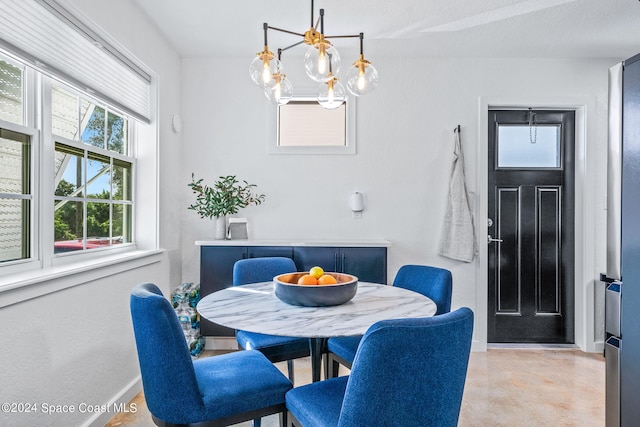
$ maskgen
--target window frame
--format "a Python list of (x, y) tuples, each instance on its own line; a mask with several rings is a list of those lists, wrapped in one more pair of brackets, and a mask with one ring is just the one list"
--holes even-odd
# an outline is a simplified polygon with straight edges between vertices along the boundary
[(40, 214), (42, 204), (38, 196), (41, 187), (40, 182), (41, 174), (40, 170), (41, 160), (40, 154), (42, 147), (42, 135), (38, 126), (39, 110), (36, 102), (38, 78), (35, 70), (8, 52), (0, 50), (0, 59), (23, 70), (22, 95), (23, 122), (21, 124), (0, 119), (0, 127), (15, 132), (30, 136), (30, 178), (32, 203), (29, 214), (30, 230), (29, 243), (30, 247), (29, 256), (21, 259), (0, 262), (0, 276), (8, 275), (42, 268), (41, 255), (42, 240)]
[[(324, 146), (302, 145), (293, 145), (283, 146), (279, 145), (280, 106), (270, 104), (267, 108), (267, 154), (279, 154), (316, 155), (321, 154), (344, 155), (353, 155), (357, 154), (357, 136), (356, 132), (357, 126), (357, 97), (353, 96), (348, 96), (345, 101), (345, 128), (344, 133), (345, 145), (328, 145)], [(310, 95), (299, 95), (293, 97), (286, 106), (292, 106), (298, 103), (302, 104), (317, 103), (317, 97)], [(306, 119), (310, 122), (319, 120), (316, 116), (310, 116)], [(309, 92), (308, 89), (301, 92)]]
[(559, 171), (563, 171), (564, 156), (564, 152), (562, 132), (562, 123), (548, 122), (544, 122), (533, 125), (534, 128), (556, 128), (556, 162), (557, 166), (532, 166), (524, 165), (502, 166), (500, 164), (500, 150), (505, 145), (501, 145), (500, 134), (500, 130), (503, 128), (529, 128), (529, 132), (533, 131), (531, 125), (524, 123), (502, 122), (496, 124), (496, 134), (498, 135), (497, 144), (495, 155), (495, 160), (496, 170), (529, 170), (534, 171), (538, 170)]
[(41, 133), (36, 129), (10, 122), (0, 120), (0, 128), (21, 134), (29, 136), (30, 140), (29, 161), (29, 170), (31, 205), (29, 212), (29, 230), (28, 243), (30, 248), (28, 257), (12, 260), (4, 261), (0, 263), (0, 268), (10, 271), (20, 271), (34, 268), (39, 258), (40, 238), (37, 217), (40, 207), (40, 202), (36, 194), (38, 183), (39, 168), (36, 167), (37, 151), (40, 144), (39, 137)]
[[(67, 83), (44, 76), (43, 81), (43, 106), (47, 106), (49, 111), (42, 115), (49, 123), (43, 123), (43, 130), (47, 132), (47, 141), (51, 146), (51, 157), (49, 165), (53, 165), (56, 151), (56, 143), (67, 145), (74, 148), (110, 158), (110, 165), (116, 159), (131, 164), (131, 237), (131, 242), (99, 248), (87, 249), (84, 245), (82, 250), (58, 253), (54, 252), (55, 237), (53, 224), (55, 215), (53, 208), (56, 199), (55, 192), (55, 184), (51, 182), (51, 188), (47, 190), (50, 197), (50, 203), (43, 206), (51, 206), (50, 217), (50, 237), (43, 243), (43, 247), (50, 247), (52, 251), (46, 251), (52, 265), (64, 264), (79, 259), (90, 259), (103, 257), (105, 252), (110, 254), (137, 248), (136, 237), (136, 203), (135, 199), (137, 138), (135, 136), (136, 120), (104, 101), (74, 88)], [(128, 155), (122, 154), (85, 143), (79, 134), (79, 140), (72, 140), (60, 135), (53, 134), (52, 117), (52, 93), (54, 84), (72, 93), (81, 99), (89, 101), (105, 109), (105, 119), (108, 112), (113, 112), (128, 120), (127, 129), (127, 147)], [(88, 198), (85, 189), (84, 208), (86, 212), (86, 204), (96, 199)], [(109, 201), (111, 213), (114, 199), (111, 194)], [(84, 221), (83, 227), (86, 231), (86, 215), (83, 215)], [(110, 230), (112, 226), (113, 218), (110, 213)], [(114, 204), (126, 204), (120, 201)], [(86, 241), (87, 235), (82, 239)]]
[[(85, 253), (89, 250), (86, 246), (88, 237), (87, 234), (87, 217), (86, 215), (87, 203), (108, 203), (110, 211), (110, 239), (112, 231), (114, 219), (113, 212), (113, 206), (117, 205), (130, 206), (132, 211), (131, 216), (131, 242), (122, 243), (115, 246), (111, 244), (103, 248), (91, 248), (90, 252), (107, 250), (111, 250), (117, 247), (135, 245), (135, 223), (134, 219), (135, 211), (135, 202), (133, 193), (135, 170), (135, 158), (131, 158), (112, 151), (107, 150), (78, 141), (70, 140), (61, 136), (53, 135), (54, 151), (55, 156), (57, 144), (65, 145), (83, 152), (83, 160), (85, 164), (92, 154), (108, 158), (111, 169), (110, 173), (112, 182), (114, 173), (113, 168), (118, 161), (129, 164), (131, 168), (130, 171), (131, 178), (130, 187), (132, 188), (130, 200), (121, 200), (113, 198), (113, 187), (110, 185), (110, 195), (109, 199), (97, 199), (89, 196), (87, 188), (83, 191), (84, 195), (72, 197), (55, 195), (55, 184), (52, 189), (53, 193), (53, 205), (60, 199), (74, 202), (78, 201), (83, 203), (83, 248), (77, 251), (73, 251), (56, 253), (54, 248), (54, 258), (69, 256), (81, 253)], [(55, 237), (54, 235), (53, 246), (55, 248)], [(86, 168), (83, 173), (88, 174)], [(89, 178), (85, 174), (85, 181)], [(53, 213), (55, 219), (55, 210)]]
[[(30, 247), (29, 258), (0, 262), (0, 291), (2, 291), (7, 279), (21, 274), (42, 275), (50, 268), (69, 266), (79, 263), (86, 265), (105, 262), (113, 256), (138, 249), (136, 230), (137, 145), (137, 120), (103, 100), (75, 88), (68, 83), (50, 77), (34, 69), (27, 62), (22, 62), (10, 53), (0, 50), (0, 59), (23, 68), (23, 124), (19, 124), (0, 120), (0, 127), (30, 136), (30, 160), (31, 208), (29, 213), (30, 229), (29, 243)], [(108, 156), (112, 165), (115, 159), (131, 164), (131, 242), (113, 245), (103, 248), (95, 248), (63, 253), (54, 254), (54, 216), (55, 184), (49, 176), (53, 173), (56, 141)], [(125, 155), (78, 141), (74, 141), (52, 134), (52, 90), (53, 84), (59, 85), (85, 99), (107, 108), (109, 112), (113, 112), (127, 119), (127, 142), (129, 154)], [(109, 219), (113, 224), (112, 208), (113, 204), (127, 204), (120, 200), (114, 200), (112, 194), (109, 200), (111, 214)]]

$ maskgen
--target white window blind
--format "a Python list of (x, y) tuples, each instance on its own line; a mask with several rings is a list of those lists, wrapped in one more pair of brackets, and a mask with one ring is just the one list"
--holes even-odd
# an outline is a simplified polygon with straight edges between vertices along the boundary
[(146, 123), (150, 123), (150, 88), (151, 76), (142, 68), (54, 0), (0, 0), (0, 46), (22, 59), (31, 62), (32, 66), (49, 75), (63, 79), (117, 107)]
[(344, 103), (336, 109), (325, 109), (316, 102), (300, 101), (292, 101), (287, 104), (279, 106), (278, 129), (278, 146), (339, 146), (343, 147), (347, 145), (346, 136), (346, 104)]

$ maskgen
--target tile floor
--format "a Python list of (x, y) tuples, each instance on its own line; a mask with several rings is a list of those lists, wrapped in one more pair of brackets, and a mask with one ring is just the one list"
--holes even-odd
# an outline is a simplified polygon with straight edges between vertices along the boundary
[[(603, 355), (586, 353), (573, 349), (506, 349), (500, 348), (471, 354), (459, 423), (461, 427), (512, 426), (562, 426), (599, 427), (605, 425), (605, 365)], [(144, 403), (144, 398), (141, 392), (134, 400), (139, 408), (136, 414), (118, 414), (108, 423), (107, 427), (123, 426), (132, 427), (150, 427), (154, 425)], [(309, 358), (296, 360), (296, 385), (308, 384), (311, 379)], [(264, 418), (262, 425), (266, 427), (278, 426), (278, 416)], [(276, 364), (282, 371), (286, 373), (286, 362)], [(252, 425), (243, 422), (242, 427)]]

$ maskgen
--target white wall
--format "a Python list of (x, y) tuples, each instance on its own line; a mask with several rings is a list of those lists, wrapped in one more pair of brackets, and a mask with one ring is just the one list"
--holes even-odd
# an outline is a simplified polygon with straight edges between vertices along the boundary
[[(153, 124), (156, 128), (150, 132), (154, 137), (139, 151), (153, 164), (152, 171), (158, 163), (161, 171), (159, 188), (153, 176), (145, 180), (153, 184), (136, 189), (137, 201), (152, 199), (151, 216), (149, 223), (153, 224), (149, 241), (167, 250), (142, 260), (131, 260), (114, 266), (99, 268), (34, 284), (19, 291), (39, 293), (41, 289), (66, 288), (59, 291), (5, 306), (14, 292), (3, 292), (0, 296), (0, 318), (2, 345), (0, 356), (1, 402), (36, 403), (40, 411), (28, 414), (2, 414), (0, 424), (16, 426), (103, 424), (114, 415), (113, 409), (104, 413), (78, 412), (79, 404), (104, 405), (115, 401), (126, 402), (141, 389), (138, 364), (129, 311), (129, 294), (134, 285), (144, 281), (156, 282), (166, 293), (181, 282), (180, 210), (176, 200), (182, 193), (178, 172), (180, 165), (180, 136), (170, 130), (170, 116), (180, 110), (180, 59), (142, 12), (128, 0), (71, 0), (67, 5), (82, 12), (147, 65), (159, 79), (158, 101), (160, 116)], [(76, 413), (46, 416), (40, 407), (42, 403), (62, 405), (75, 405)], [(155, 192), (159, 192), (159, 213), (154, 205)], [(155, 134), (159, 134), (159, 155), (155, 147)], [(68, 288), (70, 281), (77, 285)]]
[[(475, 348), (483, 349), (486, 339), (486, 244), (480, 237), (481, 258), (472, 264), (451, 261), (436, 254), (446, 199), (454, 126), (461, 124), (468, 188), (476, 194), (478, 237), (486, 235), (486, 133), (486, 106), (497, 103), (512, 106), (531, 101), (538, 106), (571, 106), (585, 111), (584, 137), (578, 150), (578, 170), (590, 180), (577, 201), (577, 228), (576, 341), (584, 349), (593, 350), (598, 328), (594, 325), (594, 280), (604, 264), (604, 252), (595, 249), (595, 243), (604, 241), (604, 215), (601, 208), (605, 189), (595, 178), (603, 178), (606, 161), (606, 115), (607, 69), (615, 60), (490, 59), (374, 57), (381, 78), (377, 90), (358, 100), (357, 155), (270, 155), (266, 153), (267, 105), (260, 91), (250, 82), (247, 71), (250, 58), (195, 58), (183, 60), (183, 88), (184, 148), (182, 174), (182, 205), (186, 207), (193, 198), (186, 187), (192, 172), (210, 182), (220, 175), (233, 174), (254, 184), (268, 196), (264, 205), (244, 209), (239, 215), (249, 217), (252, 238), (320, 239), (385, 238), (393, 243), (389, 251), (389, 282), (401, 265), (409, 263), (431, 264), (451, 269), (454, 276), (453, 306), (470, 306), (476, 313)], [(212, 237), (212, 225), (185, 208), (183, 219), (183, 281), (198, 281), (199, 255), (193, 241)], [(355, 190), (365, 193), (366, 207), (362, 219), (354, 220), (348, 207), (348, 196)], [(309, 86), (299, 64), (289, 57), (286, 71), (295, 87)]]
[[(595, 277), (604, 267), (604, 251), (596, 245), (604, 241), (603, 182), (605, 159), (607, 69), (615, 60), (550, 60), (373, 58), (382, 76), (379, 88), (358, 104), (358, 153), (354, 156), (299, 156), (266, 154), (267, 107), (259, 90), (250, 83), (247, 70), (249, 58), (188, 59), (182, 65), (179, 57), (137, 7), (127, 0), (70, 0), (72, 5), (80, 9), (154, 71), (159, 78), (158, 117), (160, 182), (159, 191), (159, 243), (167, 251), (151, 264), (124, 270), (105, 268), (75, 277), (80, 285), (0, 309), (3, 345), (0, 360), (5, 401), (65, 404), (104, 404), (137, 391), (138, 368), (128, 309), (130, 287), (142, 281), (156, 281), (166, 292), (182, 281), (199, 281), (199, 260), (194, 241), (212, 236), (212, 225), (185, 209), (192, 197), (186, 186), (192, 172), (209, 180), (230, 173), (256, 184), (268, 197), (263, 206), (248, 208), (240, 214), (249, 217), (254, 238), (385, 238), (394, 243), (389, 252), (389, 281), (403, 263), (435, 264), (454, 271), (454, 305), (474, 308), (477, 318), (474, 340), (481, 347), (486, 335), (486, 275), (482, 274), (486, 257), (467, 265), (437, 256), (436, 251), (444, 209), (454, 126), (461, 124), (469, 188), (476, 193), (478, 233), (482, 237), (486, 191), (483, 175), (486, 141), (482, 107), (493, 103), (518, 104), (521, 99), (543, 105), (575, 105), (585, 110), (584, 143), (579, 149), (580, 172), (585, 179), (578, 203), (579, 270), (576, 296), (578, 329), (576, 339), (584, 349), (592, 349), (601, 332), (594, 314)], [(40, 413), (35, 417), (2, 417), (10, 425), (77, 425), (92, 421), (98, 426), (112, 415), (78, 414), (47, 417)], [(348, 205), (348, 196), (355, 190), (365, 193), (366, 209), (361, 220), (353, 220)], [(170, 127), (171, 115), (182, 112), (184, 134), (174, 134)], [(298, 86), (308, 85), (292, 65), (288, 73)]]
[[(83, 12), (99, 27), (103, 29), (126, 49), (146, 65), (156, 74), (159, 83), (158, 102), (159, 116), (153, 124), (157, 129), (159, 136), (159, 189), (142, 189), (142, 193), (146, 191), (159, 191), (159, 238), (160, 246), (168, 251), (170, 266), (170, 284), (177, 286), (181, 279), (181, 231), (179, 225), (182, 211), (176, 201), (176, 196), (183, 193), (178, 176), (182, 151), (181, 136), (172, 130), (171, 119), (174, 114), (180, 114), (181, 94), (181, 58), (142, 11), (131, 0), (115, 0), (106, 2), (97, 0), (71, 0)], [(136, 197), (145, 197), (139, 190)]]

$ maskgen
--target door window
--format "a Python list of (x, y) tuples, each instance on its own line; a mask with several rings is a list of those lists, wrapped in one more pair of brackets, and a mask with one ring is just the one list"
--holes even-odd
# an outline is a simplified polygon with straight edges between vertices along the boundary
[(498, 124), (498, 135), (497, 164), (498, 168), (516, 168), (520, 169), (539, 168), (548, 168), (557, 169), (562, 167), (560, 136), (560, 125), (530, 125)]

